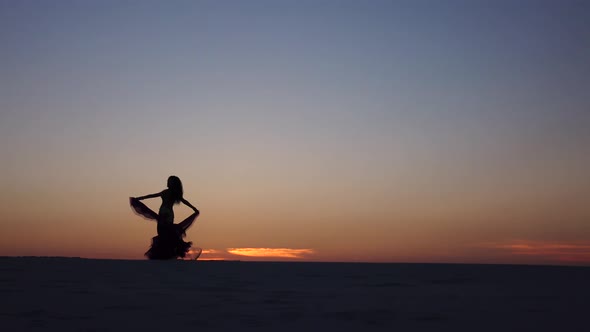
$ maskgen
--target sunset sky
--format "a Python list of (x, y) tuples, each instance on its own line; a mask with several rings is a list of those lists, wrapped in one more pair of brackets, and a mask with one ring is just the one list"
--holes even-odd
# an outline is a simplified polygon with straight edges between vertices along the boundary
[[(205, 250), (204, 258), (326, 261), (590, 264), (590, 1), (71, 1), (40, 1), (0, 0), (0, 256), (67, 256), (142, 259), (157, 226), (133, 213), (127, 198), (162, 191), (170, 174), (183, 180), (186, 199), (202, 210), (187, 238)], [(188, 216), (191, 210), (177, 205), (176, 218)], [(157, 211), (161, 200), (152, 198), (144, 202)]]

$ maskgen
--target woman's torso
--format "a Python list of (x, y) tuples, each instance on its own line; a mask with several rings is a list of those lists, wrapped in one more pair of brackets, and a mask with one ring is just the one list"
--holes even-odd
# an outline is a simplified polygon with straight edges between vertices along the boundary
[(173, 223), (174, 215), (173, 209), (174, 201), (173, 197), (168, 189), (167, 189), (162, 192), (161, 199), (162, 197), (162, 203), (160, 207), (159, 212), (160, 217), (162, 217), (162, 221)]

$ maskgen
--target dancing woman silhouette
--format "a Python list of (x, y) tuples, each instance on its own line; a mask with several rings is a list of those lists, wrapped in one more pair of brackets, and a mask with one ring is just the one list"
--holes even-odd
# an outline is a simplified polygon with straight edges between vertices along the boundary
[[(192, 242), (185, 242), (183, 239), (186, 234), (186, 230), (190, 227), (200, 212), (189, 202), (183, 198), (183, 191), (182, 184), (179, 178), (175, 176), (169, 176), (167, 183), (167, 188), (161, 192), (144, 196), (130, 198), (130, 205), (136, 213), (148, 219), (157, 221), (157, 231), (158, 235), (152, 238), (152, 244), (149, 250), (144, 254), (150, 259), (174, 259), (179, 257), (184, 258), (192, 245)], [(193, 209), (194, 213), (178, 224), (174, 224), (174, 216), (173, 205), (182, 203)], [(162, 203), (157, 214), (139, 200), (162, 197)]]

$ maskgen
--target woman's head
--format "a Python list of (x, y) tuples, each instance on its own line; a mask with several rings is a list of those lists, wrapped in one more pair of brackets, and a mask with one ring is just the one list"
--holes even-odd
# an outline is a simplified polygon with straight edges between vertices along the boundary
[(175, 203), (179, 203), (180, 201), (183, 197), (183, 189), (181, 181), (177, 176), (170, 176), (167, 181), (167, 186), (170, 191), (172, 194), (172, 198), (174, 199)]

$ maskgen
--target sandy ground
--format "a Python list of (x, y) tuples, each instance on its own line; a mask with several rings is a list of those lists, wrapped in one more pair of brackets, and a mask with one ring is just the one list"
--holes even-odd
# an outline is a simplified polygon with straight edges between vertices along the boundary
[(487, 265), (299, 263), (99, 260), (68, 258), (0, 258), (0, 325), (3, 331), (293, 331), (515, 331), (588, 331), (590, 307), (590, 267), (568, 267)]

